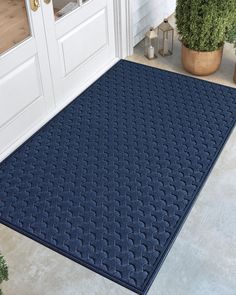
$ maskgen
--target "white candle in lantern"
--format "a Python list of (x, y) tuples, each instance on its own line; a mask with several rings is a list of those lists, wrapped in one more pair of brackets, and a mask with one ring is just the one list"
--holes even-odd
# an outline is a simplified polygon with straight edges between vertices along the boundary
[(149, 59), (153, 59), (155, 55), (154, 52), (154, 48), (152, 45), (148, 47), (148, 57)]

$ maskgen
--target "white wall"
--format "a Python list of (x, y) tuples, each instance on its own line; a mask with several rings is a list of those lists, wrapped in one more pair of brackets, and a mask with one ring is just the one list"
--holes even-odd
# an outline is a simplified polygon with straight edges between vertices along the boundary
[(150, 26), (156, 26), (160, 24), (163, 20), (165, 18), (171, 15), (175, 10), (176, 4), (176, 0), (133, 0), (133, 30), (134, 46), (143, 39), (146, 32), (149, 30)]

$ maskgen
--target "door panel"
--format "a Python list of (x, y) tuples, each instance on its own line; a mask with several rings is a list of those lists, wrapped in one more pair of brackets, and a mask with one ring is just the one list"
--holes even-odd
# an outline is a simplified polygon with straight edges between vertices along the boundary
[(14, 119), (7, 122), (0, 130), (0, 152), (1, 150), (0, 157), (1, 160), (1, 153), (3, 153), (14, 144), (17, 139), (24, 138), (24, 137), (27, 133), (29, 131), (41, 120), (42, 116), (46, 111), (45, 101), (44, 100), (42, 96), (41, 96), (21, 112), (17, 114), (17, 115)]
[(0, 36), (6, 36), (7, 38), (1, 40), (0, 67), (0, 155), (20, 138), (24, 136), (29, 129), (34, 127), (38, 122), (42, 118), (54, 107), (54, 101), (47, 50), (46, 39), (45, 37), (42, 13), (40, 8), (34, 12), (30, 9), (30, 1), (16, 0), (1, 0), (0, 19)]
[[(61, 57), (64, 61), (64, 65), (65, 67), (63, 76), (69, 75), (68, 74), (79, 66), (89, 58), (93, 58), (95, 54), (97, 54), (99, 50), (102, 50), (104, 46), (108, 46), (108, 42), (109, 38), (107, 28), (107, 19), (106, 10), (102, 8), (102, 10), (95, 14), (95, 15), (76, 27), (75, 29), (68, 33), (59, 40), (60, 49)], [(95, 26), (99, 32), (99, 35), (93, 35)], [(75, 40), (83, 40), (83, 43), (87, 45), (82, 47), (80, 42), (75, 42)]]
[[(31, 103), (42, 95), (40, 76), (38, 71), (39, 67), (37, 63), (38, 63), (35, 57), (32, 58), (15, 69), (0, 79), (0, 87), (1, 91), (0, 104), (0, 110), (9, 110), (2, 113), (0, 117), (0, 128), (25, 108)], [(23, 77), (28, 77), (28, 80), (21, 78)], [(31, 87), (28, 87), (29, 83)], [(14, 87), (11, 86), (14, 85)]]
[(59, 19), (55, 21), (54, 17), (55, 5), (56, 2), (65, 4), (70, 1), (54, 0), (50, 10), (45, 5), (43, 8), (44, 19), (47, 29), (46, 33), (53, 79), (55, 98), (57, 105), (62, 105), (68, 98), (79, 94), (80, 86), (84, 84), (93, 76), (95, 72), (101, 69), (115, 58), (114, 18), (113, 11), (113, 1), (109, 0), (90, 0), (86, 1)]
[(32, 56), (36, 55), (37, 53), (36, 47), (34, 41), (33, 43), (31, 39), (28, 39), (16, 47), (11, 50), (11, 51), (4, 54), (0, 55), (0, 77), (2, 77), (21, 65)]

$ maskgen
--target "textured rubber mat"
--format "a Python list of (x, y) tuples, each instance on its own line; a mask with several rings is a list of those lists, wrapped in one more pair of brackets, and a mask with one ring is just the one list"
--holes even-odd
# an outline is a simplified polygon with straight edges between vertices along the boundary
[(146, 293), (200, 190), (235, 123), (236, 115), (236, 91), (233, 89), (168, 72), (124, 61), (120, 61), (63, 111), (52, 120), (0, 165), (0, 218), (2, 223), (20, 232), (128, 288), (140, 294)]

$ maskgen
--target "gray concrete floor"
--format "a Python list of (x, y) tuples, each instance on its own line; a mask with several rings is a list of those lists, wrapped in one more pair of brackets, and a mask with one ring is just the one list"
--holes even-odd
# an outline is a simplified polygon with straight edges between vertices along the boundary
[[(174, 244), (148, 294), (149, 295), (236, 295), (236, 130), (234, 130), (213, 170), (196, 203)], [(134, 294), (126, 289), (68, 259), (14, 231), (0, 224), (0, 251), (4, 254), (9, 266), (9, 281), (3, 283), (2, 288), (5, 295), (102, 295), (106, 294), (113, 295), (129, 295)], [(166, 58), (159, 58), (150, 62), (143, 55), (143, 47), (141, 42), (135, 49), (134, 55), (128, 58), (133, 61), (185, 74), (182, 69), (180, 62), (180, 45), (176, 37), (175, 42), (175, 52), (173, 56)], [(234, 87), (232, 80), (235, 59), (233, 47), (226, 45), (223, 62), (219, 72), (204, 79)]]

